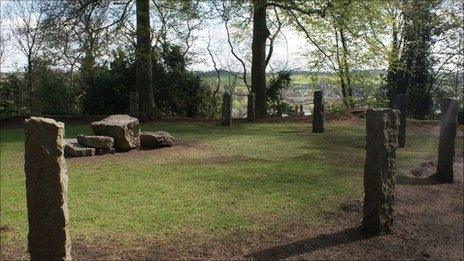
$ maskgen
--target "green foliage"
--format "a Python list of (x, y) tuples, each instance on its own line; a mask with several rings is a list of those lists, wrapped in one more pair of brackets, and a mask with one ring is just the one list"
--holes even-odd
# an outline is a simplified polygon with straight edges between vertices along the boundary
[(386, 92), (390, 101), (396, 93), (408, 93), (408, 111), (411, 116), (418, 119), (424, 119), (432, 113), (433, 99), (433, 64), (431, 50), (433, 43), (433, 37), (440, 33), (436, 30), (438, 23), (438, 17), (434, 11), (440, 2), (436, 0), (409, 0), (404, 2), (403, 11), (404, 26), (402, 31), (403, 47), (400, 53), (398, 47), (393, 46), (393, 54), (390, 59), (389, 71), (387, 75)]
[(36, 93), (40, 100), (40, 105), (42, 113), (48, 115), (61, 115), (72, 114), (73, 110), (75, 107), (76, 98), (73, 94), (73, 89), (70, 82), (68, 82), (66, 76), (63, 72), (51, 70), (48, 65), (42, 62), (35, 70), (37, 74), (37, 86)]
[(164, 44), (161, 49), (153, 49), (153, 79), (155, 104), (160, 111), (166, 114), (188, 116), (186, 117), (209, 116), (213, 100), (211, 99), (212, 93), (210, 88), (205, 84), (199, 76), (187, 70), (186, 67), (188, 62), (182, 52), (180, 46), (168, 44)]
[(290, 87), (291, 79), (291, 72), (287, 71), (279, 71), (276, 77), (271, 78), (269, 82), (269, 86), (267, 88), (267, 97), (268, 111), (268, 115), (281, 117), (283, 114), (290, 115), (294, 114), (293, 106), (288, 103), (284, 101), (284, 98), (282, 92)]
[[(153, 71), (153, 85), (155, 103), (156, 107), (161, 113), (169, 115), (178, 115), (190, 117), (205, 116), (209, 116), (212, 102), (214, 102), (210, 88), (205, 84), (199, 76), (191, 72), (186, 69), (187, 61), (181, 51), (180, 47), (175, 45), (166, 44), (160, 49), (154, 48), (152, 53)], [(113, 61), (110, 65), (110, 68), (102, 67), (93, 68), (93, 79), (89, 82), (87, 92), (84, 101), (84, 112), (91, 114), (103, 114), (126, 113), (128, 109), (128, 94), (132, 91), (136, 91), (135, 82), (135, 63), (133, 58), (126, 55), (122, 50), (113, 53)]]
[(127, 113), (129, 104), (128, 97), (130, 92), (135, 90), (135, 68), (126, 55), (120, 50), (113, 52), (113, 60), (110, 65), (110, 69), (104, 66), (92, 68), (92, 76), (87, 78), (87, 89), (83, 103), (83, 109), (84, 113), (98, 115), (102, 115), (122, 113)]
[[(39, 99), (35, 101), (39, 104), (42, 114), (49, 115), (55, 115), (76, 114), (79, 110), (79, 98), (81, 91), (81, 86), (65, 73), (61, 71), (51, 69), (48, 63), (44, 61), (35, 62), (34, 71), (34, 81), (31, 86), (35, 95), (33, 99)], [(1, 97), (0, 108), (0, 113), (2, 116), (13, 115), (25, 115), (30, 112), (27, 85), (25, 75), (20, 73), (13, 73), (5, 81), (0, 82), (0, 93)]]
[(5, 117), (3, 116), (16, 115), (21, 115), (25, 113), (27, 109), (26, 102), (25, 92), (25, 87), (23, 81), (18, 74), (11, 74), (4, 80), (0, 80), (0, 116)]

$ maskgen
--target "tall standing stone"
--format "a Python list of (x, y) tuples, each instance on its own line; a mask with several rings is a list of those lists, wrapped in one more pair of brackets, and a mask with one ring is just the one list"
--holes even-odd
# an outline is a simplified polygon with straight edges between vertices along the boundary
[(398, 146), (398, 114), (396, 110), (388, 109), (368, 109), (366, 116), (366, 161), (364, 167), (364, 190), (365, 194), (364, 199), (363, 217), (362, 226), (364, 230), (376, 234), (384, 234), (390, 232), (393, 221), (394, 205), (394, 195), (395, 183), (394, 176), (396, 165), (396, 150)]
[(222, 114), (222, 119), (223, 119), (221, 123), (222, 126), (231, 126), (232, 122), (232, 98), (230, 93), (226, 92), (223, 95)]
[(255, 120), (255, 93), (249, 93), (247, 97), (247, 121), (250, 122), (254, 122)]
[(138, 117), (139, 115), (139, 97), (137, 92), (130, 92), (129, 95), (129, 110), (130, 116), (134, 117)]
[(304, 112), (303, 105), (302, 103), (299, 108), (299, 115), (304, 116)]
[(406, 132), (406, 125), (407, 107), (407, 103), (408, 95), (406, 94), (398, 94), (393, 97), (392, 106), (392, 108), (398, 110), (400, 113), (400, 117), (399, 130), (398, 139), (399, 147), (401, 148), (405, 146)]
[(63, 139), (64, 135), (64, 124), (51, 119), (38, 117), (32, 117), (25, 122), (25, 161), (26, 189), (29, 227), (28, 242), (28, 250), (32, 260), (70, 260), (71, 242), (69, 231), (69, 219), (67, 191), (68, 191), (68, 177), (66, 173), (66, 165), (63, 152), (65, 144)]
[(455, 99), (445, 98), (441, 100), (441, 113), (442, 111), (440, 134), (438, 152), (437, 171), (435, 175), (436, 179), (445, 182), (453, 182), (453, 164), (455, 153), (455, 143), (457, 124), (458, 103)]
[(323, 133), (324, 131), (324, 113), (323, 96), (323, 92), (321, 91), (315, 91), (314, 94), (314, 104), (313, 117), (312, 132), (315, 133)]

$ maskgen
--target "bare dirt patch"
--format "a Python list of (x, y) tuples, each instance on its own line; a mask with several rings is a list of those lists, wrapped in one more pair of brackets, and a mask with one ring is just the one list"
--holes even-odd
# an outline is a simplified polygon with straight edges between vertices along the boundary
[(206, 145), (198, 142), (192, 141), (175, 141), (172, 147), (168, 147), (155, 149), (136, 149), (125, 152), (117, 152), (113, 154), (100, 155), (89, 157), (83, 157), (67, 158), (66, 161), (73, 162), (77, 162), (94, 163), (102, 161), (130, 161), (144, 157), (155, 158), (160, 155), (163, 155), (167, 157), (171, 156), (180, 157), (187, 154), (193, 154), (204, 148)]

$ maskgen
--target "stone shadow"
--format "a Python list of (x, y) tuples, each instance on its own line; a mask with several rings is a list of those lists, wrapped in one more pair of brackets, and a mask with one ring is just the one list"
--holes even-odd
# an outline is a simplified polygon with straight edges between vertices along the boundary
[(401, 175), (403, 176), (396, 176), (396, 184), (401, 185), (431, 185), (442, 184), (445, 182), (441, 182), (438, 180), (432, 175), (424, 178), (407, 176)]
[(258, 260), (275, 260), (293, 257), (298, 255), (311, 253), (317, 250), (351, 243), (372, 237), (374, 236), (363, 232), (357, 227), (333, 233), (320, 235), (310, 239), (301, 240), (290, 244), (282, 245), (259, 251), (246, 255), (247, 258)]

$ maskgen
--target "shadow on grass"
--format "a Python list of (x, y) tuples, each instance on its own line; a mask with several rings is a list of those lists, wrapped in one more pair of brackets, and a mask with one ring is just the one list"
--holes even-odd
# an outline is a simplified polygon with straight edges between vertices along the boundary
[(403, 185), (432, 185), (441, 184), (445, 183), (438, 180), (432, 175), (424, 178), (405, 176), (396, 176), (396, 184)]
[(372, 237), (372, 235), (364, 233), (358, 228), (350, 228), (345, 230), (333, 233), (320, 235), (314, 238), (297, 241), (293, 243), (274, 247), (249, 254), (245, 257), (259, 260), (274, 260), (287, 258), (303, 254), (307, 254), (317, 250), (347, 244)]

